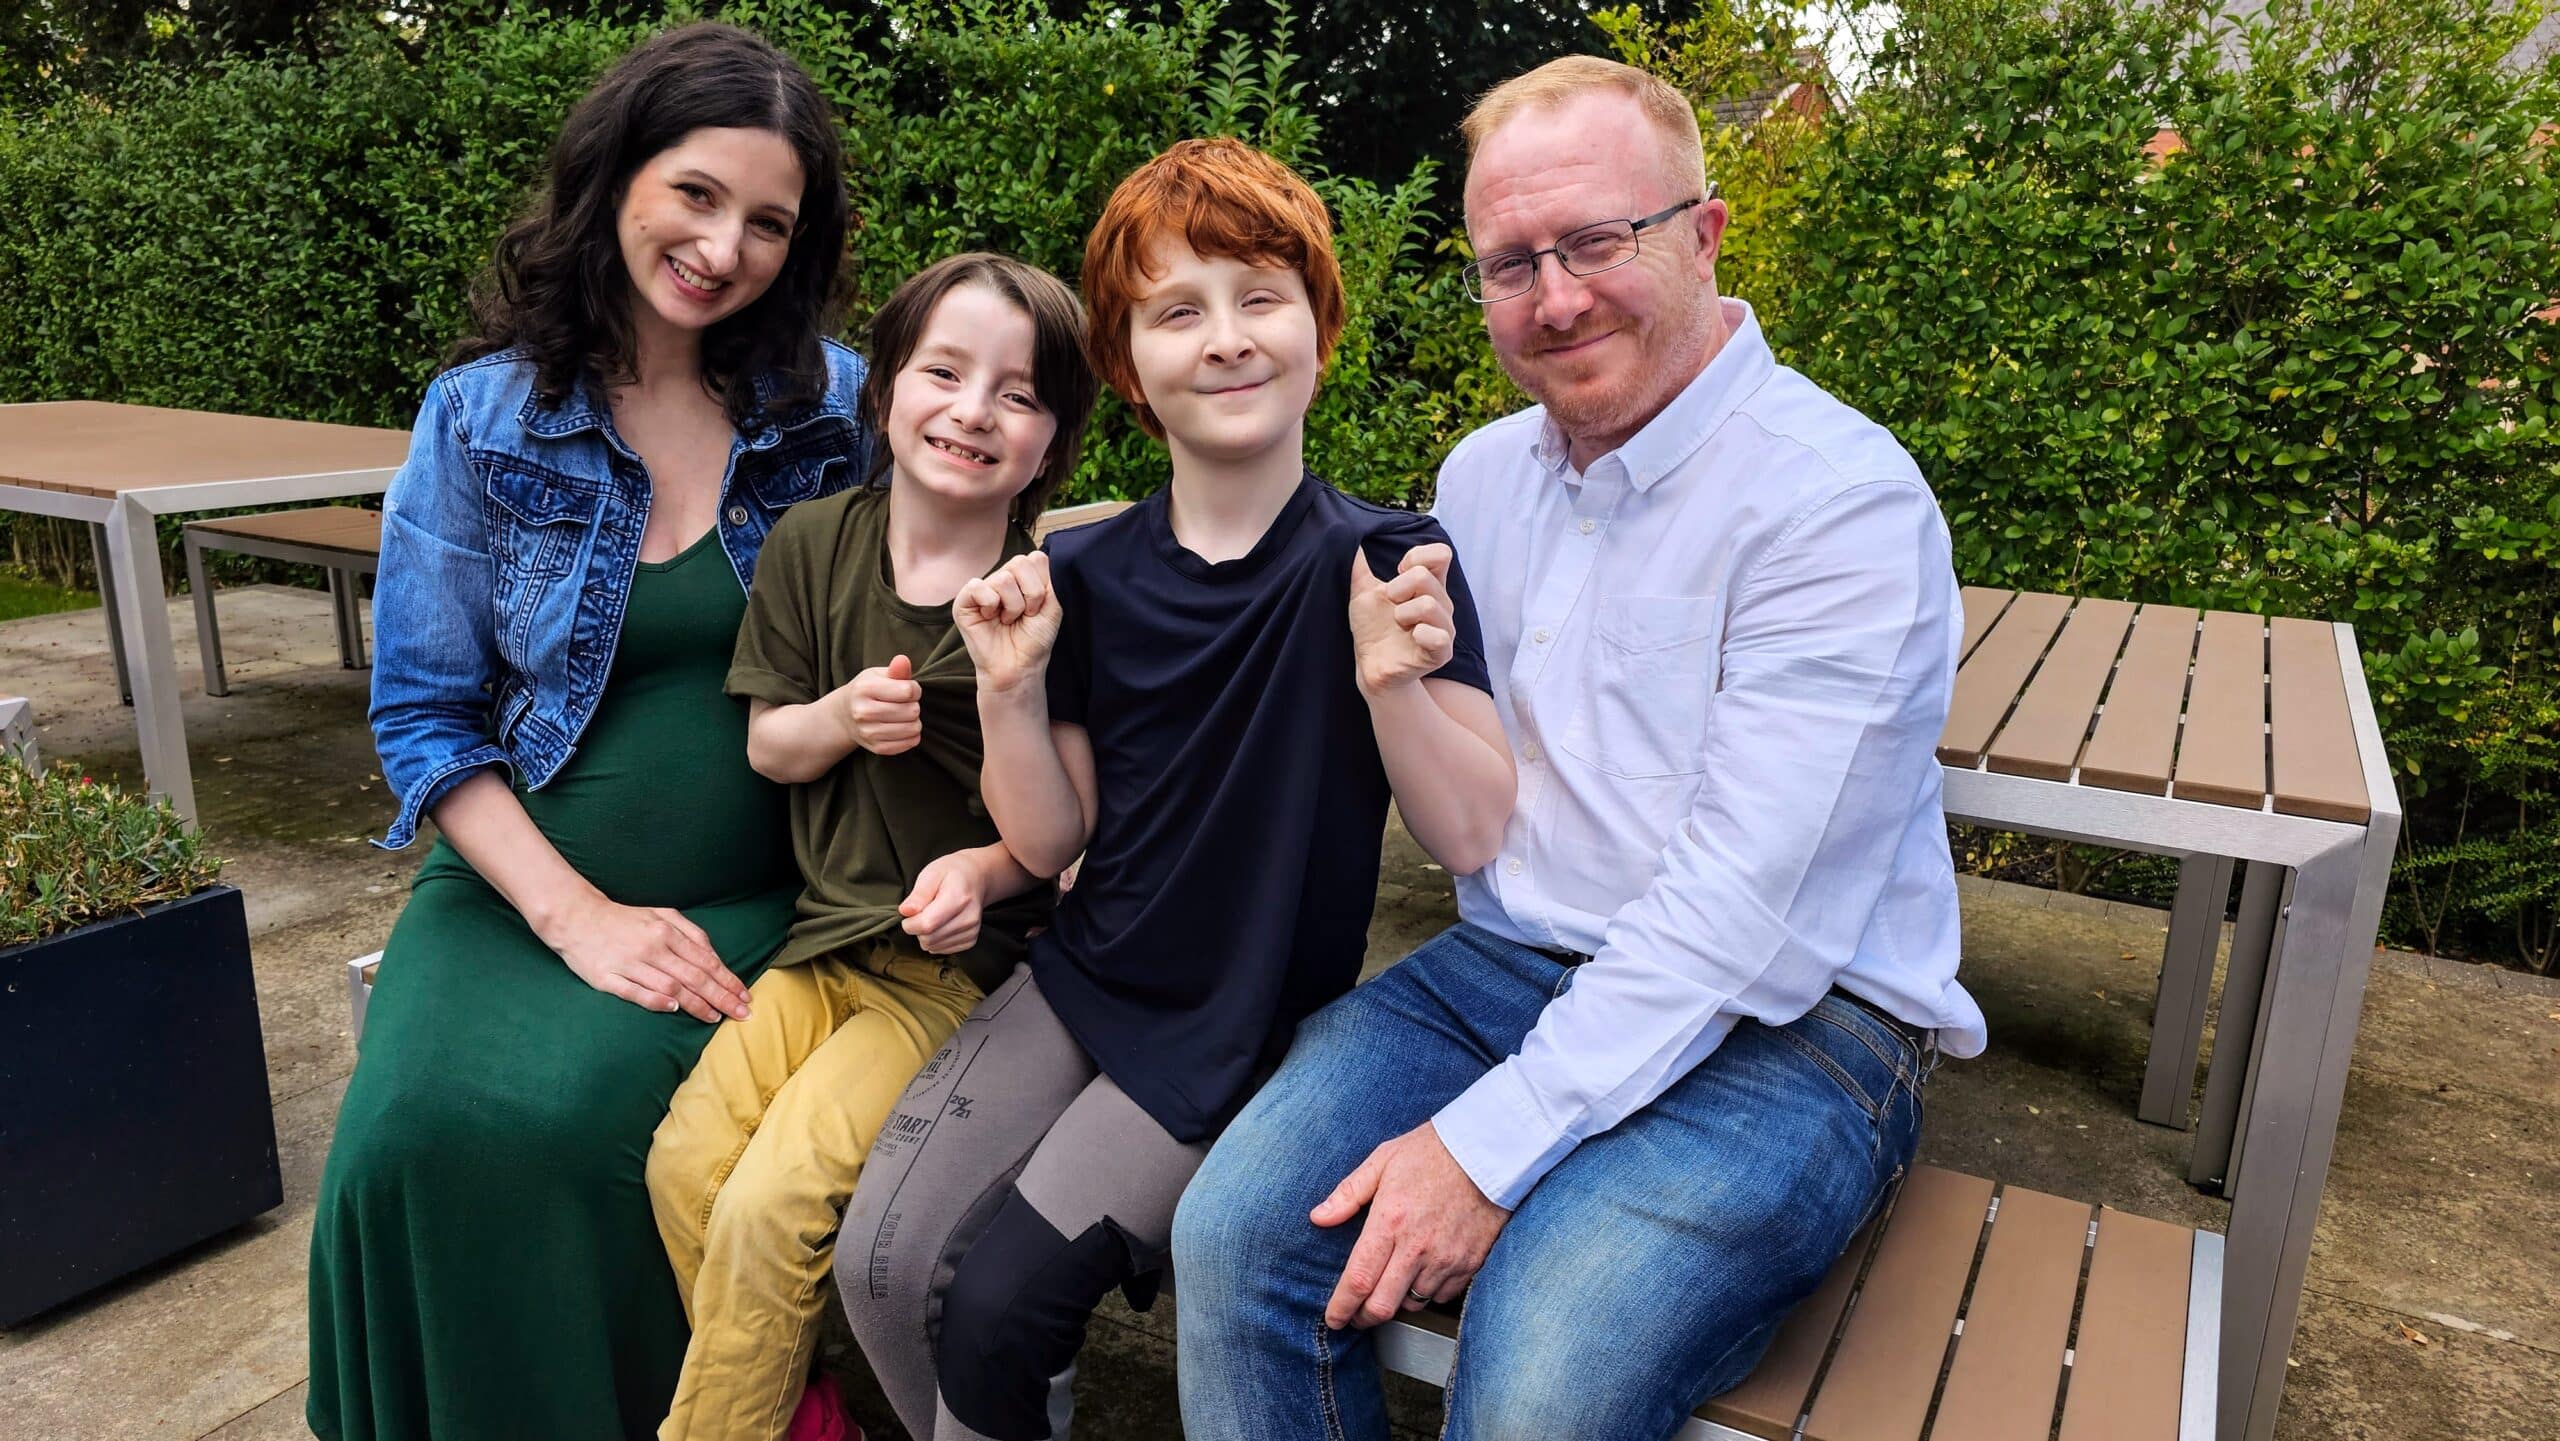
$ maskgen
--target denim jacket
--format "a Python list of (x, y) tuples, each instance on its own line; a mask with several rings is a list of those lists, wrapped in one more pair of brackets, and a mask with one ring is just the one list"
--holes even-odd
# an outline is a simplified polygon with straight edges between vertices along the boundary
[[(474, 769), (503, 764), (530, 790), (546, 785), (571, 754), (597, 706), (615, 655), (652, 495), (642, 463), (617, 434), (603, 398), (589, 385), (550, 408), (532, 394), (533, 366), (507, 351), (451, 369), (432, 381), (415, 426), (410, 454), (388, 487), (375, 598), (376, 648), (370, 716), (385, 777), (400, 806), (382, 847), (406, 847), (425, 812)], [(733, 442), (715, 525), (742, 588), (749, 584), (762, 542), (784, 508), (859, 481), (865, 447), (856, 401), (866, 362), (850, 349), (829, 341), (827, 391), (821, 400), (782, 418), (757, 415)]]

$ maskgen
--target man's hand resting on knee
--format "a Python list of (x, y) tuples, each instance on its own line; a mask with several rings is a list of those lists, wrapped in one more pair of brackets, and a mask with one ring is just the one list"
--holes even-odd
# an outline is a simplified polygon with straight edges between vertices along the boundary
[(1428, 1122), (1378, 1147), (1310, 1213), (1315, 1225), (1331, 1228), (1349, 1221), (1367, 1207), (1368, 1219), (1326, 1309), (1326, 1322), (1333, 1328), (1376, 1326), (1401, 1312), (1456, 1297), (1476, 1273), (1511, 1214), (1487, 1199), (1450, 1153)]

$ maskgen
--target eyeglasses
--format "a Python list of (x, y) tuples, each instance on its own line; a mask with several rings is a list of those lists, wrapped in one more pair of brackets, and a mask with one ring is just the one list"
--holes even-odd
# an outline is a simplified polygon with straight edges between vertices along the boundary
[(1710, 184), (1704, 197), (1687, 199), (1647, 217), (1596, 222), (1567, 234), (1552, 248), (1530, 251), (1507, 251), (1477, 260), (1463, 268), (1462, 279), (1471, 298), (1481, 304), (1490, 304), (1523, 295), (1537, 286), (1543, 256), (1554, 255), (1567, 273), (1584, 278), (1627, 264), (1639, 253), (1638, 233), (1660, 225), (1716, 196), (1717, 186)]

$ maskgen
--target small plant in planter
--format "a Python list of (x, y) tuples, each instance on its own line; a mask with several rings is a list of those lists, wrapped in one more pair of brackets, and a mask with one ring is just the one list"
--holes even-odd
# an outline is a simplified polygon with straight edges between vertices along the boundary
[(13, 1324), (277, 1206), (282, 1194), (243, 906), (237, 889), (217, 884), (219, 864), (171, 810), (59, 767), (37, 774), (0, 759), (0, 1327)]

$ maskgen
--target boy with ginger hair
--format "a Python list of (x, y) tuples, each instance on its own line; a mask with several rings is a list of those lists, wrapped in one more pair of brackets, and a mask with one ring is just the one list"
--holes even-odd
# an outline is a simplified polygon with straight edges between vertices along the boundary
[(1096, 368), (1172, 453), (1172, 485), (1110, 520), (1065, 534), (960, 592), (954, 613), (977, 668), (986, 805), (1011, 853), (1033, 874), (1052, 875), (1083, 855), (1078, 883), (1028, 957), (921, 1072), (884, 1128), (848, 1210), (836, 1270), (857, 1335), (900, 1419), (921, 1439), (1046, 1437), (1048, 1381), (1072, 1359), (1093, 1306), (1115, 1286), (1147, 1300), (1163, 1267), (1176, 1200), (1217, 1134), (1286, 1051), (1297, 1022), (1354, 984), (1363, 955), (1389, 798), (1422, 846), (1453, 873), (1477, 869), (1496, 853), (1515, 788), (1464, 579), (1436, 522), (1348, 498), (1305, 471), (1303, 419), (1343, 321), (1341, 282), (1322, 201), (1287, 167), (1231, 139), (1179, 143), (1122, 181), (1090, 236), (1082, 281)]

